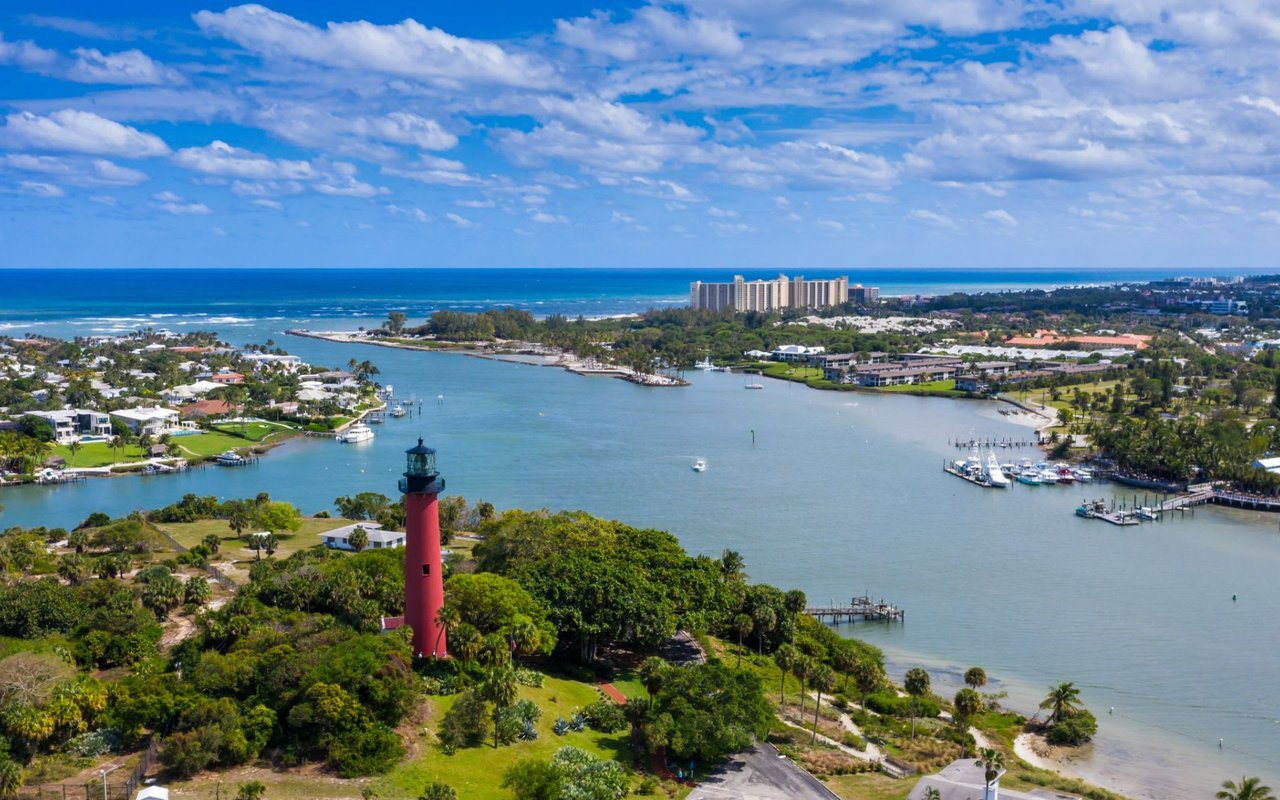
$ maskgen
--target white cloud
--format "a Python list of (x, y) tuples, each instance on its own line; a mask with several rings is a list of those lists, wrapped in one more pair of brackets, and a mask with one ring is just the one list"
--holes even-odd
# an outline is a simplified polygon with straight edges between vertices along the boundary
[(141, 51), (136, 49), (115, 53), (105, 54), (94, 48), (79, 48), (74, 51), (75, 61), (66, 68), (62, 75), (66, 79), (83, 83), (100, 83), (130, 85), (150, 85), (183, 83), (183, 77), (175, 70), (157, 63)]
[(994, 209), (984, 213), (983, 217), (988, 220), (1003, 226), (1012, 228), (1018, 226), (1018, 220), (1008, 212), (1002, 209)]
[(267, 198), (259, 198), (252, 201), (250, 204), (279, 211), (284, 209), (282, 202)]
[(911, 219), (922, 222), (935, 227), (944, 228), (956, 228), (956, 223), (950, 217), (925, 209), (914, 209), (909, 211), (907, 216)]
[(450, 85), (479, 82), (525, 87), (547, 86), (554, 82), (554, 72), (545, 63), (523, 54), (511, 53), (497, 44), (454, 36), (436, 28), (427, 27), (411, 19), (392, 25), (380, 25), (362, 20), (351, 22), (329, 22), (323, 29), (254, 3), (230, 8), (223, 12), (199, 11), (193, 18), (204, 33), (222, 36), (263, 57), (271, 59), (294, 59), (340, 70), (355, 70), (432, 81)]
[(535, 222), (542, 224), (566, 224), (570, 221), (566, 216), (539, 211), (535, 211), (530, 214), (530, 219)]
[(475, 227), (476, 223), (469, 219), (453, 212), (446, 212), (445, 217), (456, 226), (460, 228), (468, 228)]
[(50, 198), (65, 197), (65, 191), (60, 187), (56, 185), (44, 182), (24, 180), (19, 182), (19, 192), (39, 197)]
[(5, 125), (0, 128), (0, 143), (16, 149), (30, 149), (81, 153), (139, 159), (169, 154), (169, 148), (159, 137), (85, 111), (64, 109), (41, 116), (28, 112), (21, 112), (7, 115)]
[(234, 147), (220, 140), (216, 140), (206, 146), (183, 148), (174, 154), (175, 163), (187, 169), (209, 175), (260, 180), (311, 180), (318, 175), (311, 163), (307, 161), (276, 159), (251, 151)]
[(106, 159), (93, 159), (13, 153), (0, 157), (0, 168), (50, 176), (63, 183), (79, 186), (126, 186), (140, 184), (148, 179), (145, 173), (118, 165)]
[(153, 194), (154, 207), (174, 215), (204, 215), (211, 214), (212, 210), (203, 203), (195, 202), (188, 202), (180, 196), (168, 190)]
[(843, 223), (835, 220), (823, 219), (815, 222), (816, 225), (825, 229), (837, 232), (841, 232), (845, 231), (846, 227)]

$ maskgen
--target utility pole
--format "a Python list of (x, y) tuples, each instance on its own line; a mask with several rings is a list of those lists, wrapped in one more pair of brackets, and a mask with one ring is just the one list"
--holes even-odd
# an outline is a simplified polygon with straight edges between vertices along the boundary
[(103, 788), (103, 800), (109, 800), (108, 789), (107, 775), (122, 765), (117, 764), (110, 767), (101, 769), (99, 770), (101, 775)]

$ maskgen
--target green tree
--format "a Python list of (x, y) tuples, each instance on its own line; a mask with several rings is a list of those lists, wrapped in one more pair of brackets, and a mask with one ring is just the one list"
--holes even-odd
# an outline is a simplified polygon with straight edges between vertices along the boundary
[[(955, 718), (957, 726), (961, 733), (962, 747), (967, 749), (967, 732), (973, 717), (981, 712), (983, 704), (981, 696), (972, 688), (966, 687), (958, 690), (954, 698)], [(962, 758), (965, 757), (965, 750), (962, 749)]]
[(501, 787), (511, 789), (516, 800), (560, 800), (563, 781), (560, 771), (551, 763), (534, 759), (524, 759), (517, 762), (504, 773)]
[(82, 447), (82, 445), (78, 438), (68, 443), (68, 448), (71, 458), (69, 466), (74, 467), (74, 463), (76, 455)]
[(752, 613), (758, 645), (758, 652), (762, 654), (766, 635), (770, 633), (777, 627), (777, 614), (771, 606), (758, 606)]
[(257, 506), (255, 516), (258, 525), (266, 531), (274, 534), (298, 530), (301, 525), (301, 515), (297, 508), (289, 503), (281, 501), (269, 501)]
[(1005, 761), (1002, 753), (992, 748), (980, 748), (977, 765), (984, 770), (985, 787), (989, 790), (994, 782), (999, 778), (1005, 768)]
[(649, 744), (662, 744), (672, 756), (681, 759), (691, 758), (710, 763), (748, 747), (755, 736), (764, 736), (774, 713), (764, 697), (759, 676), (748, 670), (736, 670), (720, 664), (700, 664), (667, 671), (663, 682), (640, 726)]
[(492, 670), (481, 686), (481, 696), (493, 704), (494, 748), (499, 747), (499, 729), (503, 711), (516, 700), (518, 687), (513, 670), (506, 666)]
[(988, 680), (985, 670), (981, 667), (975, 667), (968, 668), (963, 676), (964, 682), (969, 688), (976, 690), (986, 685)]
[(1071, 682), (1065, 682), (1050, 687), (1049, 693), (1045, 699), (1040, 703), (1039, 708), (1049, 710), (1050, 714), (1046, 724), (1051, 726), (1061, 719), (1076, 713), (1080, 710), (1078, 703), (1080, 696), (1080, 690)]
[(822, 694), (826, 691), (830, 691), (834, 684), (834, 671), (825, 664), (819, 663), (815, 668), (809, 679), (811, 685), (817, 692), (815, 701), (813, 731), (811, 739), (811, 745), (815, 744), (820, 713)]
[(649, 704), (653, 705), (655, 694), (661, 689), (670, 665), (660, 657), (650, 656), (643, 661), (637, 671), (640, 682), (645, 687), (649, 700)]
[(1276, 800), (1271, 788), (1261, 784), (1261, 780), (1257, 777), (1249, 776), (1244, 776), (1238, 784), (1229, 780), (1223, 782), (1222, 789), (1214, 795), (1219, 800)]
[(906, 671), (904, 678), (904, 688), (911, 697), (912, 719), (912, 725), (911, 738), (914, 739), (917, 704), (918, 699), (928, 694), (931, 688), (930, 676), (924, 669), (916, 667)]
[(363, 527), (357, 525), (348, 538), (348, 544), (357, 552), (361, 552), (366, 548), (369, 543), (369, 538), (368, 534)]
[(755, 623), (751, 615), (745, 614), (737, 614), (733, 620), (733, 628), (737, 635), (738, 646), (737, 663), (737, 667), (741, 667), (741, 663), (743, 648), (743, 641), (744, 637), (750, 634), (754, 628)]
[(202, 576), (197, 575), (188, 578), (184, 586), (184, 602), (202, 605), (208, 603), (211, 598), (212, 594), (211, 588), (207, 579)]
[(221, 537), (214, 533), (210, 533), (203, 537), (201, 542), (211, 554), (215, 555), (219, 553), (221, 544)]
[(163, 621), (171, 610), (183, 602), (184, 594), (184, 585), (179, 579), (171, 574), (163, 574), (148, 581), (142, 590), (141, 599), (144, 605), (153, 611), (158, 619)]
[(799, 680), (800, 686), (800, 712), (803, 717), (805, 704), (807, 679), (814, 669), (816, 665), (815, 660), (810, 656), (806, 654), (798, 654), (792, 664), (792, 670)]
[[(406, 312), (398, 311), (390, 311), (387, 319), (383, 324), (384, 328), (393, 335), (399, 335), (404, 329), (407, 318)], [(440, 800), (436, 798), (431, 798), (427, 800)]]
[(741, 583), (748, 577), (745, 571), (745, 561), (739, 552), (726, 548), (722, 553), (720, 561), (721, 573), (726, 581), (737, 583)]
[(774, 654), (774, 660), (781, 672), (779, 709), (785, 708), (785, 684), (787, 675), (794, 665), (798, 656), (797, 650), (790, 644), (783, 643)]
[(789, 616), (789, 625), (791, 633), (790, 639), (794, 642), (794, 633), (798, 623), (797, 619), (798, 615), (804, 611), (807, 606), (807, 598), (804, 592), (798, 589), (793, 589), (786, 592), (784, 602), (784, 606)]

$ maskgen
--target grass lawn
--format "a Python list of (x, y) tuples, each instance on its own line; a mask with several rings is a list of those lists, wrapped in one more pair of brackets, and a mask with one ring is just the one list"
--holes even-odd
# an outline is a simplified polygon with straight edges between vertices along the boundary
[[(175, 437), (171, 440), (175, 457), (208, 456), (216, 455), (231, 449), (244, 449), (250, 444), (243, 438), (215, 431), (194, 435)], [(117, 463), (117, 453), (105, 442), (90, 442), (82, 445), (73, 460), (69, 447), (57, 444), (53, 449), (53, 453), (64, 458), (70, 467), (98, 467)], [(119, 461), (132, 462), (144, 460), (141, 449), (135, 443), (119, 451)]]
[(282, 423), (266, 422), (251, 422), (243, 425), (236, 423), (224, 423), (213, 426), (213, 430), (253, 442), (261, 442), (269, 437), (274, 441), (298, 434), (296, 429), (291, 426)]
[(823, 782), (838, 795), (846, 800), (904, 800), (919, 779), (895, 779), (881, 773), (876, 772), (857, 775), (831, 776)]
[[(228, 571), (231, 578), (240, 581), (247, 580), (249, 569), (255, 559), (255, 551), (231, 530), (225, 520), (204, 520), (190, 523), (167, 523), (156, 526), (174, 538), (178, 543), (189, 548), (201, 543), (205, 536), (212, 533), (218, 535), (223, 541), (219, 554), (210, 559), (215, 563), (230, 560), (234, 562), (233, 568)], [(284, 558), (306, 548), (319, 546), (320, 541), (317, 534), (348, 524), (352, 521), (337, 518), (303, 518), (299, 531), (277, 534), (279, 544), (274, 558)]]
[(619, 671), (610, 683), (622, 693), (629, 701), (648, 700), (648, 694), (635, 671), (630, 669)]
[(968, 396), (967, 392), (955, 390), (955, 380), (944, 380), (923, 383), (878, 387), (877, 391), (950, 396)]
[[(547, 677), (542, 688), (520, 687), (519, 697), (533, 700), (543, 711), (536, 725), (540, 738), (531, 742), (521, 742), (495, 749), (489, 745), (462, 749), (451, 755), (445, 755), (434, 741), (434, 736), (421, 736), (412, 746), (418, 752), (387, 775), (373, 781), (373, 789), (383, 798), (416, 798), (428, 782), (438, 780), (448, 784), (463, 798), (470, 800), (509, 800), (511, 791), (500, 787), (502, 772), (518, 760), (526, 758), (549, 759), (561, 746), (574, 745), (603, 758), (617, 760), (625, 766), (632, 762), (627, 744), (628, 730), (608, 735), (590, 730), (557, 737), (551, 730), (557, 716), (568, 718), (578, 709), (598, 699), (597, 689), (589, 684)], [(430, 697), (432, 716), (430, 725), (433, 729), (457, 697)]]

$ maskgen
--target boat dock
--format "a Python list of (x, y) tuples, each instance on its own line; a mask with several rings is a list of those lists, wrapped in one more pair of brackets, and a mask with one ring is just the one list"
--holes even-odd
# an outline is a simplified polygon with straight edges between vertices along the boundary
[(984, 488), (994, 488), (992, 484), (984, 478), (980, 473), (975, 475), (960, 469), (950, 463), (944, 465), (943, 469), (947, 473)]
[(844, 622), (852, 623), (857, 620), (870, 621), (905, 622), (905, 611), (883, 600), (875, 601), (868, 596), (854, 597), (848, 605), (834, 605), (810, 607), (805, 609), (805, 613), (821, 621), (836, 624)]
[(990, 438), (986, 439), (969, 437), (969, 438), (956, 437), (948, 440), (948, 444), (952, 445), (958, 449), (969, 449), (980, 448), (985, 449), (1031, 447), (1037, 446), (1039, 442), (1031, 440), (1017, 440), (1009, 438)]

